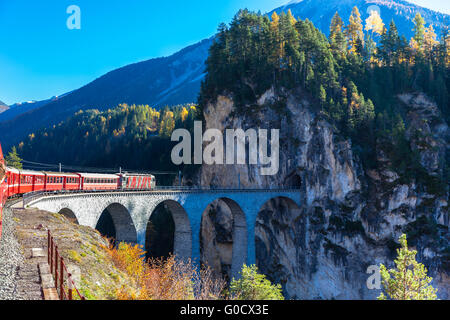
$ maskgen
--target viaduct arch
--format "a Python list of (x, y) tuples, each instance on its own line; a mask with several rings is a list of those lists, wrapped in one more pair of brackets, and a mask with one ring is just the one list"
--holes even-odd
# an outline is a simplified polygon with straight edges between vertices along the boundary
[(160, 203), (165, 203), (172, 213), (175, 225), (174, 253), (181, 258), (192, 258), (198, 262), (200, 255), (200, 233), (202, 212), (215, 200), (221, 199), (228, 205), (234, 217), (232, 265), (232, 276), (236, 278), (243, 263), (255, 264), (255, 225), (257, 216), (262, 206), (272, 199), (280, 197), (287, 198), (300, 207), (300, 192), (296, 189), (286, 190), (282, 189), (240, 190), (210, 190), (192, 189), (190, 190), (159, 190), (142, 192), (111, 192), (77, 193), (35, 196), (25, 201), (25, 206), (65, 214), (73, 214), (80, 225), (88, 226), (95, 228), (104, 211), (108, 210), (112, 217), (117, 235), (117, 240), (135, 243), (145, 246), (147, 224), (152, 214)]

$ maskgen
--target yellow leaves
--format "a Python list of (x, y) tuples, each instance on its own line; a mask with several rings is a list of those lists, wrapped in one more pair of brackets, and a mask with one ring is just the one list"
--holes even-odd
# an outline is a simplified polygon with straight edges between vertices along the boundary
[(148, 260), (148, 264), (144, 259), (145, 253), (139, 245), (132, 245), (124, 243), (120, 243), (118, 248), (110, 247), (108, 251), (116, 267), (131, 276), (138, 286), (138, 290), (123, 286), (116, 291), (115, 298), (121, 300), (173, 300), (198, 299), (215, 297), (219, 297), (224, 287), (224, 281), (213, 279), (210, 271), (202, 271), (198, 273), (194, 265), (189, 261), (185, 262), (176, 260), (174, 256), (169, 257), (167, 260), (157, 259)]
[(123, 127), (119, 130), (114, 129), (113, 132), (114, 137), (117, 137), (121, 135), (125, 134), (125, 127)]
[(181, 116), (180, 114), (182, 122), (184, 122), (187, 118), (189, 114), (189, 112), (184, 106), (181, 111)]
[(424, 39), (424, 44), (425, 48), (429, 53), (433, 48), (433, 47), (437, 45), (439, 43), (436, 39), (436, 34), (432, 25), (431, 25), (427, 28), (425, 28)]
[(287, 14), (288, 16), (288, 18), (292, 26), (294, 26), (295, 25), (297, 21), (292, 14), (291, 9), (289, 9)]
[(273, 29), (278, 30), (279, 22), (280, 19), (277, 13), (274, 11), (271, 17), (271, 25)]
[(349, 51), (352, 53), (356, 52), (356, 46), (359, 39), (363, 44), (364, 37), (361, 16), (360, 18), (360, 13), (356, 5), (353, 9), (349, 19), (349, 24), (346, 31), (347, 37), (351, 46)]
[(360, 104), (358, 102), (360, 97), (359, 96), (355, 91), (354, 93), (352, 93), (351, 101), (350, 105), (351, 109), (356, 110), (354, 109), (358, 109), (360, 108)]
[(367, 31), (371, 31), (380, 35), (382, 34), (384, 26), (384, 24), (377, 10), (372, 10), (369, 17), (365, 20), (366, 24), (365, 29)]
[(163, 136), (169, 137), (172, 133), (175, 127), (174, 113), (172, 111), (166, 110), (164, 114), (160, 123), (160, 128), (159, 133), (162, 137)]

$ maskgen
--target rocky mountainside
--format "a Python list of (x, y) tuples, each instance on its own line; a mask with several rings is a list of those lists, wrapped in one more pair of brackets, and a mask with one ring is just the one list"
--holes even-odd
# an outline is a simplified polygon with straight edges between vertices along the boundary
[[(280, 172), (273, 176), (261, 176), (257, 165), (203, 165), (191, 183), (202, 185), (237, 186), (239, 175), (243, 186), (259, 187), (274, 186), (295, 186), (300, 188), (303, 205), (299, 208), (287, 199), (275, 199), (261, 209), (256, 225), (256, 257), (258, 267), (274, 281), (282, 284), (285, 296), (292, 299), (372, 299), (379, 295), (380, 290), (369, 290), (366, 284), (369, 274), (365, 273), (369, 266), (383, 264), (392, 267), (398, 238), (402, 232), (407, 234), (410, 246), (418, 248), (417, 259), (426, 266), (441, 299), (450, 299), (450, 274), (448, 189), (426, 189), (414, 180), (407, 182), (393, 169), (382, 145), (377, 146), (376, 169), (364, 170), (361, 162), (352, 150), (352, 141), (342, 139), (328, 122), (322, 119), (315, 111), (306, 94), (300, 91), (283, 93), (284, 99), (272, 89), (261, 96), (251, 112), (239, 115), (234, 110), (233, 100), (226, 96), (219, 96), (217, 102), (208, 104), (204, 111), (206, 127), (222, 130), (226, 128), (280, 128)], [(407, 116), (407, 137), (412, 149), (419, 153), (421, 163), (430, 179), (444, 169), (443, 155), (450, 152), (450, 129), (443, 120), (437, 107), (422, 92), (397, 95), (397, 103)], [(233, 219), (229, 210), (223, 202), (215, 206), (205, 219), (208, 223), (202, 228), (203, 243), (217, 242), (223, 244), (212, 249), (208, 245), (202, 252), (202, 259), (215, 266), (222, 265), (222, 273), (228, 273), (227, 258), (230, 254), (231, 227)], [(284, 104), (283, 111), (273, 107), (281, 100)]]

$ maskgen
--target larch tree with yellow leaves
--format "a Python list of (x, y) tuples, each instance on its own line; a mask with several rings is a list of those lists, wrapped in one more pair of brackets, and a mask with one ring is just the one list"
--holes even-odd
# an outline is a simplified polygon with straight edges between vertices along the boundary
[(352, 10), (346, 30), (346, 34), (349, 42), (350, 47), (349, 51), (352, 53), (356, 53), (361, 46), (362, 48), (364, 42), (364, 38), (362, 22), (360, 13), (356, 5)]

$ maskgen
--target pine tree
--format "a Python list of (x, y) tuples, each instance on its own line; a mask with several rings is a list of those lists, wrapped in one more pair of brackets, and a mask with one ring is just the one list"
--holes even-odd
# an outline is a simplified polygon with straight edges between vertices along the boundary
[(7, 165), (13, 167), (17, 169), (22, 169), (23, 167), (22, 161), (23, 161), (19, 156), (18, 154), (15, 146), (13, 146), (11, 150), (5, 158)]
[(339, 12), (336, 12), (331, 20), (330, 29), (329, 41), (330, 41), (331, 48), (333, 52), (341, 54), (345, 53), (346, 48), (347, 46), (346, 39), (344, 33), (344, 25), (342, 20), (338, 13)]
[(389, 298), (395, 300), (437, 300), (436, 291), (430, 284), (433, 278), (427, 276), (427, 270), (423, 264), (417, 262), (415, 258), (417, 251), (408, 249), (406, 235), (404, 234), (400, 236), (399, 240), (401, 248), (397, 250), (397, 259), (394, 261), (397, 268), (388, 270), (382, 263), (380, 266), (380, 272), (382, 279), (382, 285), (387, 296), (385, 296), (383, 292), (378, 298), (380, 300), (385, 300)]
[(424, 40), (425, 28), (425, 22), (420, 13), (417, 13), (413, 21), (414, 21), (414, 29), (413, 27), (414, 35), (414, 39), (417, 43), (420, 49), (421, 48), (422, 48)]
[(293, 27), (295, 25), (297, 21), (293, 15), (292, 14), (291, 10), (289, 9), (287, 14), (288, 18), (288, 19), (290, 22)]

